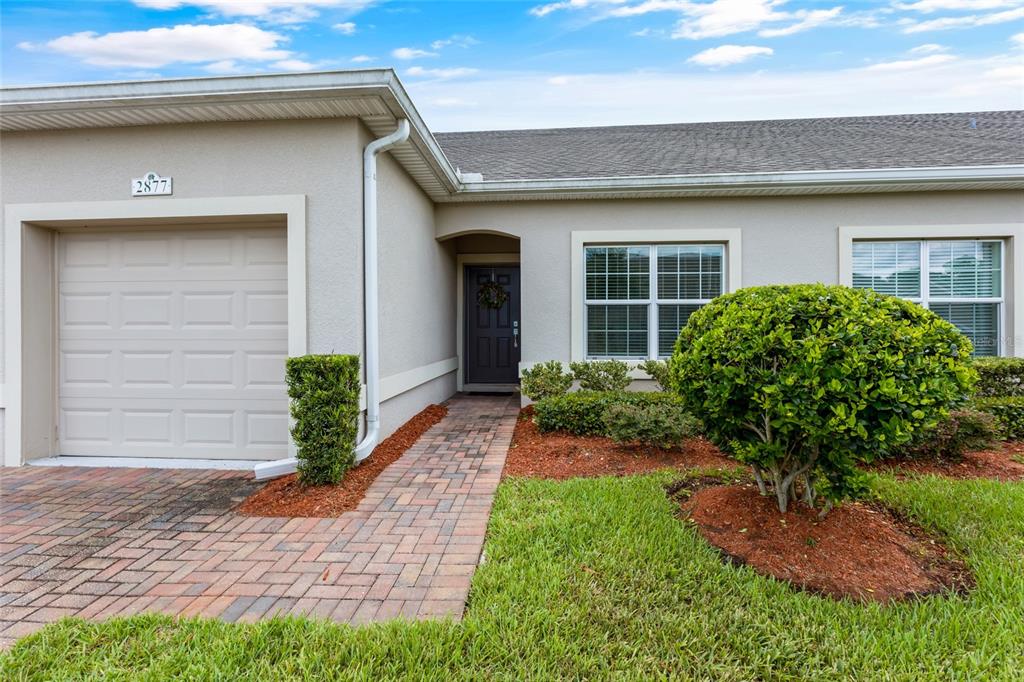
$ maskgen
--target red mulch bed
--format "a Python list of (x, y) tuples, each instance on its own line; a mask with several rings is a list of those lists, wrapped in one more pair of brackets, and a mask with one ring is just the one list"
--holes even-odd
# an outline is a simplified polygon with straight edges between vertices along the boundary
[(889, 470), (897, 474), (919, 473), (924, 474), (934, 474), (956, 479), (989, 478), (1002, 481), (1015, 481), (1024, 480), (1024, 463), (1017, 460), (1024, 460), (1024, 441), (1011, 441), (991, 450), (966, 453), (961, 460), (933, 459), (911, 460), (882, 460), (874, 468), (881, 470)]
[(371, 456), (346, 473), (342, 481), (338, 485), (306, 486), (298, 482), (296, 473), (275, 479), (245, 500), (237, 510), (241, 514), (252, 516), (277, 517), (335, 517), (344, 512), (354, 510), (380, 472), (397, 459), (425, 432), (444, 418), (448, 411), (447, 407), (439, 405), (430, 405), (376, 446)]
[(786, 581), (800, 589), (828, 597), (885, 602), (950, 591), (964, 593), (973, 586), (973, 578), (966, 565), (931, 534), (882, 506), (852, 501), (835, 507), (823, 520), (801, 503), (791, 503), (788, 513), (779, 514), (774, 496), (762, 497), (754, 484), (724, 486), (707, 478), (680, 482), (667, 490), (680, 501), (682, 511), (696, 526), (705, 539), (721, 551), (726, 562), (751, 566), (756, 572)]
[(577, 436), (562, 432), (540, 433), (532, 420), (533, 410), (530, 405), (520, 412), (506, 461), (503, 476), (535, 477), (562, 480), (575, 477), (620, 476), (667, 468), (703, 467), (735, 468), (738, 463), (725, 457), (710, 443), (703, 439), (688, 439), (681, 448), (665, 449), (635, 445), (618, 445), (608, 438), (595, 436)]

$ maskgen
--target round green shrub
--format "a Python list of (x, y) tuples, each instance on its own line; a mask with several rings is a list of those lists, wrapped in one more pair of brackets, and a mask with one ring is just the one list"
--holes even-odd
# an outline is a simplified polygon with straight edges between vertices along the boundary
[(931, 428), (970, 396), (976, 376), (969, 364), (972, 345), (954, 326), (914, 303), (864, 290), (816, 284), (748, 288), (717, 298), (694, 313), (678, 337), (670, 371), (672, 385), (695, 415), (701, 418), (712, 441), (744, 463), (751, 466), (763, 494), (775, 493), (780, 511), (785, 511), (801, 485), (804, 500), (813, 507), (821, 493), (827, 506), (855, 492), (860, 481), (855, 464), (873, 460), (912, 440), (919, 431)]
[(520, 386), (521, 393), (531, 400), (537, 401), (566, 394), (572, 386), (573, 376), (565, 371), (561, 362), (553, 360), (536, 364), (522, 371)]

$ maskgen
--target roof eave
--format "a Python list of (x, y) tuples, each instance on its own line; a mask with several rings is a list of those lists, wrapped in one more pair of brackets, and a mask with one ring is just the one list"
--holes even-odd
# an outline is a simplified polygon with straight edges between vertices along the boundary
[[(400, 117), (410, 120), (412, 134), (406, 147), (411, 146), (434, 178), (434, 183), (418, 175), (412, 158), (403, 159), (402, 148), (392, 152), (434, 199), (440, 199), (459, 190), (459, 178), (392, 69), (370, 69), (365, 70), (162, 80), (0, 88), (0, 131), (45, 130), (192, 122), (263, 120), (287, 117), (293, 107), (308, 107), (315, 118), (317, 104), (333, 101), (355, 101), (361, 98), (378, 98), (384, 108), (353, 113), (378, 136), (390, 132)], [(281, 113), (268, 113), (267, 108), (275, 109)]]
[(709, 196), (737, 196), (819, 194), (961, 189), (1011, 189), (1024, 188), (1024, 165), (993, 165), (984, 166), (838, 170), (803, 171), (776, 173), (741, 173), (657, 176), (610, 177), (463, 182), (461, 191), (450, 200), (457, 201), (594, 198)]

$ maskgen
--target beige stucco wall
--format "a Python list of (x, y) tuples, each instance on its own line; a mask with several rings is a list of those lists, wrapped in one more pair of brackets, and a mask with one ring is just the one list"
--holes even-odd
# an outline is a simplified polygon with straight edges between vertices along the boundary
[[(634, 200), (538, 201), (512, 203), (440, 204), (435, 213), (439, 239), (479, 230), (507, 233), (520, 238), (523, 297), (523, 363), (554, 359), (569, 361), (571, 324), (570, 263), (582, 255), (571, 253), (571, 232), (575, 230), (678, 230), (683, 240), (687, 230), (740, 229), (742, 234), (742, 286), (806, 282), (836, 283), (839, 277), (838, 248), (840, 225), (944, 225), (1024, 222), (1024, 194), (1017, 192), (940, 192), (933, 193), (852, 195), (808, 197), (679, 199)], [(1012, 299), (1013, 281), (1008, 280), (1008, 297)]]
[[(5, 134), (0, 141), (0, 200), (4, 205), (30, 203), (122, 201), (130, 199), (130, 179), (151, 170), (174, 178), (174, 199), (300, 194), (306, 196), (306, 237), (308, 352), (362, 353), (362, 149), (372, 136), (355, 118), (306, 121), (256, 122), (57, 131)], [(381, 295), (382, 315), (382, 373), (383, 377), (454, 357), (454, 247), (434, 240), (433, 204), (386, 153), (379, 161)], [(453, 372), (415, 391), (419, 401), (407, 398), (383, 409), (382, 426), (385, 435), (401, 424), (415, 405), (444, 399), (455, 390)], [(132, 199), (140, 203), (165, 201), (164, 196)], [(2, 319), (0, 315), (0, 359), (3, 346)]]
[[(385, 153), (378, 159), (378, 218), (379, 240), (381, 375), (387, 378), (455, 358), (456, 272), (454, 244), (436, 241), (434, 234), (434, 204), (396, 161)], [(429, 403), (440, 402), (455, 393), (456, 373), (453, 365), (451, 370), (415, 390), (387, 401), (381, 407), (382, 432), (388, 434)], [(363, 146), (373, 138), (365, 128), (361, 137)]]

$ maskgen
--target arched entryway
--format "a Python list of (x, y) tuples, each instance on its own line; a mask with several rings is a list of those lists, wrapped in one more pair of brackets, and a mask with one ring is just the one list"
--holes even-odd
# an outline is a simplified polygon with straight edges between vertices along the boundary
[(519, 238), (489, 230), (453, 236), (457, 267), (457, 348), (459, 361), (458, 390), (468, 392), (479, 392), (513, 390), (518, 384), (522, 344), (520, 254)]

